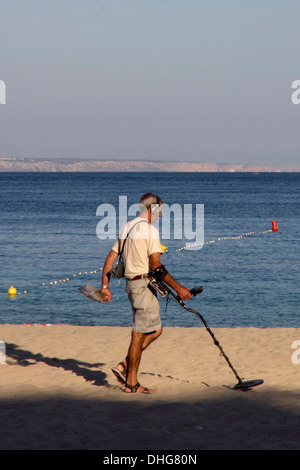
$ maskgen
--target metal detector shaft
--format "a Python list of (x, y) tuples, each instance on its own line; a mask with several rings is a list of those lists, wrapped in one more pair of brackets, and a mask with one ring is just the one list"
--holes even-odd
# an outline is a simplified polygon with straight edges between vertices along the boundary
[(213, 339), (214, 343), (219, 349), (222, 355), (225, 359), (236, 377), (239, 383), (242, 383), (242, 379), (239, 376), (237, 372), (231, 363), (228, 357), (225, 353), (222, 347), (212, 331), (207, 324), (205, 320), (202, 315), (198, 312), (194, 310), (189, 308), (184, 304), (183, 307), (184, 308), (188, 311), (195, 314), (200, 318), (209, 334)]
[(168, 293), (186, 310), (197, 315), (200, 319), (204, 325), (206, 329), (212, 338), (214, 342), (214, 344), (218, 347), (220, 351), (222, 356), (224, 357), (234, 374), (237, 379), (239, 384), (241, 384), (242, 380), (239, 376), (237, 372), (231, 363), (228, 357), (225, 353), (222, 347), (212, 331), (209, 327), (206, 321), (202, 315), (198, 312), (192, 309), (187, 307), (183, 300), (181, 299), (176, 295), (172, 291), (164, 282), (160, 281), (160, 282)]

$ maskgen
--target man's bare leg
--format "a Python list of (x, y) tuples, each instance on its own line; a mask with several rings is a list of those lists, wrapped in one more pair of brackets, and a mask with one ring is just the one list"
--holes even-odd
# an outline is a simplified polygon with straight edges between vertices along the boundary
[(163, 329), (162, 328), (160, 329), (153, 332), (154, 333), (146, 334), (144, 341), (142, 345), (142, 352), (155, 340), (162, 334)]
[[(127, 366), (127, 383), (130, 385), (136, 385), (138, 382), (138, 370), (140, 363), (142, 352), (155, 340), (161, 335), (163, 329), (161, 329), (149, 334), (140, 333), (136, 332), (132, 332), (131, 342), (129, 348), (127, 357), (123, 361)], [(138, 390), (141, 392), (145, 389), (141, 385)], [(154, 393), (156, 390), (150, 390), (150, 393)], [(125, 390), (130, 391), (130, 389), (125, 387)]]
[[(149, 334), (144, 334), (143, 333), (144, 337), (142, 344), (142, 352), (155, 340), (162, 334), (163, 329), (161, 327), (161, 329)], [(124, 363), (127, 368), (128, 359), (128, 357), (127, 355), (121, 363), (118, 364), (117, 368), (121, 371), (123, 371), (124, 370), (122, 364), (122, 362)]]
[(130, 346), (129, 346), (127, 358), (127, 381), (130, 385), (134, 385), (138, 382), (137, 377), (137, 373), (139, 366), (141, 358), (142, 351), (142, 347), (146, 336), (144, 333), (133, 332), (132, 333)]

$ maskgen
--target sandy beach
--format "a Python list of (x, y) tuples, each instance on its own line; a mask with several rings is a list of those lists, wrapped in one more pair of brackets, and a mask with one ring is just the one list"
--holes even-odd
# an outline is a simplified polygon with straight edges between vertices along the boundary
[(297, 351), (291, 345), (300, 338), (300, 329), (292, 328), (259, 329), (255, 328), (217, 328), (213, 330), (240, 376), (246, 380), (263, 378), (264, 384), (245, 392), (230, 389), (238, 382), (204, 328), (165, 328), (162, 336), (145, 351), (140, 368), (140, 383), (158, 390), (154, 395), (125, 394), (111, 370), (126, 354), (131, 332), (129, 327), (99, 327), (60, 325), (0, 325), (0, 340), (4, 342), (6, 351), (5, 363), (0, 365), (0, 378), (1, 382), (0, 401), (1, 412), (0, 449), (34, 449), (179, 450), (300, 449), (300, 364), (292, 362), (292, 353), (297, 360)]

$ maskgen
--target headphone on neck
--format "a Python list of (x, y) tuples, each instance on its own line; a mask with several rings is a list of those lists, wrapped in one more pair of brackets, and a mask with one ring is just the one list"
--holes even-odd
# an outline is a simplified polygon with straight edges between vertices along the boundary
[(156, 204), (152, 206), (151, 209), (151, 213), (154, 214), (158, 212), (159, 208), (159, 204)]
[(160, 200), (158, 196), (156, 196), (156, 202), (155, 204), (151, 204), (151, 214), (154, 214), (158, 212), (160, 206), (159, 201), (160, 203)]

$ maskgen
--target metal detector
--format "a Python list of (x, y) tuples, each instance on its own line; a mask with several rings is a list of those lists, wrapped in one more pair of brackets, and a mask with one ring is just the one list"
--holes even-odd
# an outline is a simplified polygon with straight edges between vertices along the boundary
[[(244, 381), (240, 378), (237, 372), (231, 363), (228, 357), (225, 353), (222, 347), (209, 327), (206, 321), (202, 315), (197, 311), (187, 307), (183, 301), (162, 281), (157, 281), (151, 273), (149, 277), (150, 284), (161, 296), (166, 297), (174, 300), (183, 308), (189, 312), (193, 313), (199, 317), (213, 340), (215, 345), (219, 348), (221, 354), (227, 362), (230, 368), (233, 372), (238, 381), (238, 382), (232, 389), (245, 391), (250, 390), (254, 387), (263, 384), (263, 380), (259, 379)], [(194, 297), (199, 294), (203, 291), (203, 287), (189, 289), (191, 293)]]

